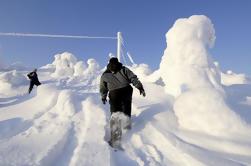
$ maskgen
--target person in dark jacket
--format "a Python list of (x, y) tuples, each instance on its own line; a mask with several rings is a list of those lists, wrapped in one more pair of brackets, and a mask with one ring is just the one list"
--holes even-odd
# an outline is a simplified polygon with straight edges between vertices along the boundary
[(36, 74), (37, 70), (38, 69), (34, 69), (33, 71), (28, 74), (27, 75), (30, 80), (30, 84), (28, 92), (30, 93), (32, 90), (35, 84), (37, 86), (41, 85), (41, 84), (38, 79), (37, 72)]
[(137, 77), (131, 70), (124, 66), (119, 62), (117, 58), (113, 57), (109, 61), (107, 68), (103, 74), (102, 75), (100, 81), (100, 90), (101, 98), (104, 105), (105, 103), (106, 105), (108, 92), (109, 92), (109, 96), (110, 110), (111, 114), (117, 112), (122, 112), (130, 118), (131, 116), (131, 108), (133, 89), (130, 84), (132, 83), (137, 89), (139, 89), (140, 94), (144, 96), (146, 95), (142, 84)]

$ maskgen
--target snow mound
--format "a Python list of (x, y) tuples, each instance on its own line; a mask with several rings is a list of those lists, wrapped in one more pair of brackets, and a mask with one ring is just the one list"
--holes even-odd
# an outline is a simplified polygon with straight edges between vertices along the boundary
[(228, 71), (225, 73), (221, 73), (221, 80), (222, 84), (227, 86), (235, 84), (246, 84), (250, 83), (247, 76), (244, 74), (237, 74), (229, 70), (230, 71)]
[(21, 73), (15, 70), (7, 72), (5, 72), (0, 74), (0, 91), (2, 95), (10, 95), (18, 91), (20, 91), (16, 89), (19, 89), (23, 87), (23, 86), (28, 84), (28, 81), (26, 77)]
[(225, 93), (222, 87), (219, 67), (213, 62), (208, 49), (214, 45), (215, 38), (215, 32), (214, 27), (210, 19), (202, 15), (196, 15), (186, 18), (178, 19), (170, 30), (166, 33), (167, 44), (168, 44), (161, 61), (159, 71), (166, 86), (165, 87), (166, 92), (176, 97), (176, 100), (174, 104), (174, 110), (181, 128), (183, 128), (199, 132), (203, 132), (212, 135), (223, 136), (227, 136), (231, 133), (246, 133), (250, 129), (229, 107), (225, 101)]

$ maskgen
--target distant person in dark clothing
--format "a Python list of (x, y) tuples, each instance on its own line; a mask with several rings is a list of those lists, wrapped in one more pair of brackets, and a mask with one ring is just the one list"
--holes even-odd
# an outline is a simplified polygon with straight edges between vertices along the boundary
[(30, 84), (28, 92), (30, 93), (32, 90), (34, 85), (38, 86), (41, 85), (41, 84), (38, 79), (37, 72), (36, 74), (37, 70), (38, 69), (34, 69), (33, 71), (28, 74), (27, 75), (30, 80)]
[(131, 108), (133, 89), (130, 84), (132, 83), (137, 89), (139, 89), (141, 95), (145, 96), (145, 92), (142, 84), (137, 77), (131, 70), (124, 66), (119, 62), (117, 58), (114, 57), (109, 60), (106, 71), (102, 74), (100, 82), (100, 92), (103, 104), (105, 104), (107, 100), (107, 95), (109, 91), (109, 98), (110, 108), (111, 114), (117, 112), (122, 112), (130, 118), (131, 116)]

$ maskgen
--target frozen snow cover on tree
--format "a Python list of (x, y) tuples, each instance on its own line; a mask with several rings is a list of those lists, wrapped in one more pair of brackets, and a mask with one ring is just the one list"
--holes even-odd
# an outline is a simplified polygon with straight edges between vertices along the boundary
[(55, 70), (52, 74), (53, 77), (60, 78), (70, 77), (79, 76), (84, 76), (88, 77), (90, 75), (94, 75), (98, 73), (99, 69), (99, 65), (95, 59), (91, 59), (93, 58), (87, 60), (87, 65), (86, 63), (82, 61), (78, 61), (76, 57), (71, 53), (67, 52), (63, 52), (65, 53), (55, 55), (55, 58), (52, 64), (49, 64), (43, 67), (45, 69), (49, 69), (56, 68), (53, 70)]
[(217, 89), (222, 90), (220, 83), (220, 73), (218, 73), (214, 64), (208, 51), (208, 47), (212, 47), (214, 43), (215, 39), (215, 33), (213, 25), (209, 19), (205, 16), (192, 16), (189, 18), (178, 19), (170, 30), (166, 33), (167, 47), (161, 60), (160, 67), (161, 75), (163, 79), (168, 85), (166, 87), (166, 91), (174, 96), (178, 96), (186, 90), (204, 87), (216, 88)]
[(166, 86), (165, 85), (166, 92), (175, 96), (176, 98), (173, 108), (178, 119), (179, 124), (181, 128), (207, 133), (211, 135), (226, 136), (233, 133), (250, 134), (250, 127), (246, 125), (235, 112), (231, 110), (225, 101), (225, 93), (222, 87), (221, 82), (220, 71), (214, 63), (208, 49), (213, 46), (216, 38), (214, 27), (210, 19), (202, 15), (196, 15), (186, 18), (178, 19), (170, 30), (166, 33), (167, 46), (160, 64), (160, 70), (161, 76)]
[(82, 61), (78, 61), (74, 66), (74, 76), (84, 75), (83, 74), (84, 72), (87, 68), (86, 64)]
[(54, 77), (65, 77), (72, 76), (74, 73), (74, 67), (77, 62), (77, 61), (76, 57), (72, 54), (67, 52), (65, 52), (61, 54), (56, 54), (55, 57), (54, 62), (52, 63), (55, 67), (55, 72), (51, 75)]
[(89, 87), (89, 92), (94, 92), (98, 91), (99, 85), (98, 87), (100, 77), (102, 72), (98, 63), (96, 60), (91, 58), (87, 60), (87, 64), (81, 61), (77, 62), (75, 66), (74, 76), (67, 80), (68, 84), (81, 85), (83, 86), (84, 85), (87, 87)]
[(98, 63), (95, 59), (91, 58), (86, 61), (79, 61), (72, 53), (66, 52), (64, 52), (60, 54), (56, 54), (54, 60), (52, 64), (47, 64), (46, 66), (40, 67), (41, 71), (48, 72), (54, 79), (59, 80), (58, 84), (63, 85), (68, 87), (75, 86), (73, 87), (84, 86), (89, 87), (88, 91), (91, 92), (97, 91), (99, 86), (98, 87), (100, 77), (102, 72)]
[(86, 68), (80, 76), (88, 77), (97, 76), (99, 75), (101, 71), (100, 72), (100, 67), (97, 61), (96, 60), (91, 58), (92, 59), (88, 59), (87, 62), (88, 67)]

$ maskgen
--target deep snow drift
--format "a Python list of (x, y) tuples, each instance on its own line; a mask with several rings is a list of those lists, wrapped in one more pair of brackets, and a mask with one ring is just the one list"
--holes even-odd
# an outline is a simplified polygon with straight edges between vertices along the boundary
[(36, 165), (43, 166), (95, 166), (99, 165), (110, 166), (143, 166), (147, 165), (158, 166), (174, 165), (181, 166), (189, 165), (196, 166), (226, 166), (251, 165), (251, 143), (250, 139), (251, 109), (251, 86), (249, 77), (243, 75), (246, 81), (241, 81), (240, 75), (228, 72), (225, 77), (218, 64), (213, 61), (209, 53), (209, 48), (213, 46), (215, 38), (213, 23), (205, 16), (193, 16), (189, 18), (178, 19), (167, 34), (167, 46), (160, 65), (160, 70), (152, 71), (147, 64), (134, 64), (129, 68), (134, 71), (142, 82), (146, 91), (146, 98), (140, 96), (138, 90), (134, 88), (132, 111), (132, 130), (124, 131), (122, 145), (125, 150), (114, 152), (109, 146), (107, 142), (109, 138), (109, 106), (101, 103), (98, 91), (100, 76), (104, 68), (99, 66), (95, 59), (79, 61), (73, 54), (66, 52), (56, 55), (53, 62), (38, 69), (38, 75), (42, 85), (35, 88), (29, 96), (27, 92), (29, 82), (26, 77), (27, 71), (20, 70), (0, 71), (0, 166), (32, 166)]

